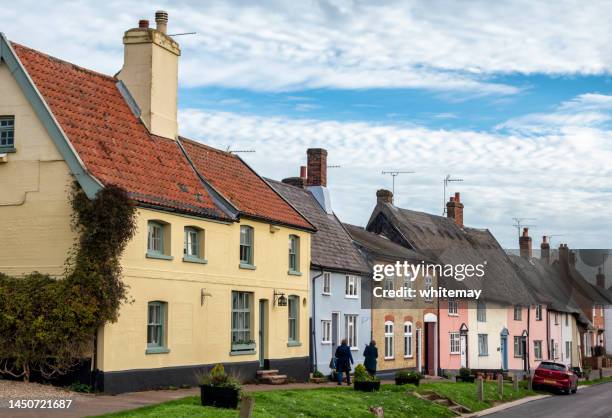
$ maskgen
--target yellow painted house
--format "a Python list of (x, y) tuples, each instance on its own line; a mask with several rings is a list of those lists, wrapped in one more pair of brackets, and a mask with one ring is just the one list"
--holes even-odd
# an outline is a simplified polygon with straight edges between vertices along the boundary
[(127, 31), (124, 37), (125, 53), (123, 69), (114, 77), (96, 73), (11, 42), (2, 35), (0, 42), (0, 217), (0, 233), (3, 249), (0, 253), (0, 272), (19, 276), (36, 270), (60, 277), (67, 254), (75, 238), (70, 228), (69, 190), (75, 179), (91, 199), (104, 185), (115, 184), (125, 189), (137, 205), (137, 232), (122, 257), (123, 276), (133, 302), (122, 306), (117, 323), (105, 325), (98, 333), (92, 355), (97, 387), (111, 393), (193, 383), (197, 372), (219, 362), (243, 379), (254, 379), (258, 369), (275, 369), (299, 381), (308, 378), (308, 300), (310, 253), (310, 236), (315, 228), (237, 156), (179, 136), (177, 120), (177, 100), (179, 45), (166, 33), (167, 13), (157, 12), (155, 29), (143, 20), (138, 27)]

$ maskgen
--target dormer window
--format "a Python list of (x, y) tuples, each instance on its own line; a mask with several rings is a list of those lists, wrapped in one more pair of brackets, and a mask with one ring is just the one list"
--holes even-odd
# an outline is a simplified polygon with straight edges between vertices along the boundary
[(14, 151), (14, 116), (0, 116), (0, 152), (7, 152)]

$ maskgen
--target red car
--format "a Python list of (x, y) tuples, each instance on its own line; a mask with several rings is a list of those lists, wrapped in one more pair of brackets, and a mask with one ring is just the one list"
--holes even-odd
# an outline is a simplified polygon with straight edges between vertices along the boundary
[(578, 378), (565, 364), (549, 361), (542, 361), (536, 370), (532, 382), (532, 387), (535, 389), (541, 387), (547, 387), (559, 390), (563, 393), (576, 393), (578, 384)]

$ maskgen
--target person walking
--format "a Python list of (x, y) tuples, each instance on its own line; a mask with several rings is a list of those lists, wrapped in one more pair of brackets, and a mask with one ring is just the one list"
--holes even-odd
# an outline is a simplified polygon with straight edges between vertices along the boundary
[(367, 371), (370, 375), (374, 377), (376, 375), (377, 365), (378, 352), (375, 340), (372, 340), (366, 347), (363, 354), (364, 356), (364, 365)]
[(351, 364), (354, 363), (350, 348), (347, 343), (347, 339), (343, 339), (340, 346), (338, 346), (335, 353), (336, 363), (336, 371), (338, 378), (338, 385), (342, 384), (343, 377), (343, 373), (346, 373), (347, 379), (347, 385), (351, 384), (350, 378)]

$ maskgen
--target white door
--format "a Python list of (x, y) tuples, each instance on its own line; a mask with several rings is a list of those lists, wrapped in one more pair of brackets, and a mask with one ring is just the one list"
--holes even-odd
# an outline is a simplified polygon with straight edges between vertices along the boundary
[(467, 342), (467, 335), (461, 335), (460, 338), (460, 343), (461, 363), (461, 367), (463, 368), (467, 367), (467, 358), (466, 354)]
[(421, 355), (421, 329), (417, 329), (416, 332), (416, 352), (417, 366), (417, 370), (420, 374), (422, 370)]

